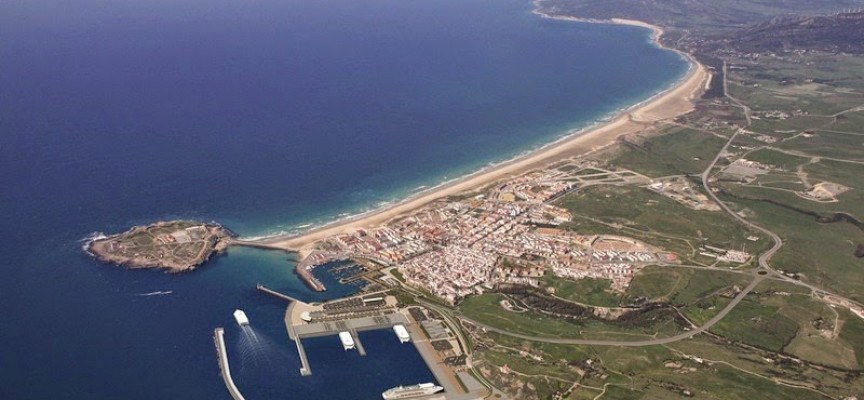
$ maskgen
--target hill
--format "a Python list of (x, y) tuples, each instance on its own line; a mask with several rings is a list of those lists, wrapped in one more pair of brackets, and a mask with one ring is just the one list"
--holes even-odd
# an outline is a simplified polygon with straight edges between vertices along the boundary
[(666, 27), (687, 28), (694, 27), (700, 30), (721, 30), (739, 28), (777, 17), (793, 15), (812, 15), (834, 13), (848, 9), (862, 7), (864, 3), (860, 0), (736, 0), (720, 1), (712, 0), (538, 0), (537, 5), (544, 11), (548, 13), (578, 17), (600, 19), (623, 18), (639, 20)]
[(728, 36), (724, 39), (717, 41), (716, 48), (734, 49), (740, 52), (785, 52), (797, 50), (813, 50), (838, 53), (864, 54), (864, 12), (838, 14), (827, 16), (786, 18), (776, 18), (766, 22), (758, 24)]

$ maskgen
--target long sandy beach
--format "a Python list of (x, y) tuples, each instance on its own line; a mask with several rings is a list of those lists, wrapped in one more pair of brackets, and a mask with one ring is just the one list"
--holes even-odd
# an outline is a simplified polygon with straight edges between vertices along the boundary
[[(295, 236), (266, 238), (256, 242), (266, 246), (304, 253), (315, 243), (334, 235), (363, 227), (367, 228), (381, 225), (398, 216), (408, 214), (442, 198), (482, 188), (502, 179), (545, 166), (559, 160), (589, 153), (613, 144), (620, 136), (640, 131), (655, 122), (676, 117), (693, 109), (693, 99), (701, 94), (711, 75), (703, 66), (682, 52), (693, 63), (689, 73), (674, 86), (648, 100), (620, 113), (614, 119), (581, 132), (573, 132), (570, 136), (523, 156), (464, 177), (453, 182), (424, 191), (393, 205), (318, 228)], [(658, 27), (638, 21), (616, 19), (604, 22), (639, 26), (654, 30), (653, 38), (658, 43), (663, 31)], [(568, 18), (551, 17), (538, 12), (543, 17), (586, 22), (599, 22)]]

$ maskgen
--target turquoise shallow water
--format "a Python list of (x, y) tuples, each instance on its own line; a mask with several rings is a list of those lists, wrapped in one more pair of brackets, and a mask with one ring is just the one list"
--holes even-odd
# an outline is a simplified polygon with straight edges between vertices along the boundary
[[(394, 346), (388, 332), (369, 333), (367, 359), (352, 359), (325, 339), (313, 343), (313, 377), (303, 378), (281, 322), (284, 305), (254, 291), (259, 282), (304, 299), (322, 299), (299, 283), (285, 254), (237, 248), (194, 273), (174, 276), (155, 271), (129, 271), (99, 263), (81, 251), (81, 240), (97, 231), (118, 232), (132, 225), (177, 217), (219, 221), (242, 235), (266, 234), (359, 211), (514, 156), (652, 95), (683, 76), (688, 66), (678, 55), (655, 47), (645, 29), (544, 20), (530, 13), (530, 3), (513, 0), (228, 1), (174, 0), (119, 2), (103, 0), (13, 0), (0, 3), (0, 204), (5, 223), (0, 224), (0, 304), (5, 310), (0, 326), (0, 399), (227, 399), (216, 365), (211, 330), (225, 325), (230, 354), (237, 354), (237, 382), (253, 398), (345, 399), (372, 398), (388, 387), (429, 377), (411, 347)], [(247, 309), (259, 342), (240, 334), (230, 315), (235, 308)], [(325, 297), (351, 292), (332, 285)], [(159, 290), (171, 294), (142, 296)]]

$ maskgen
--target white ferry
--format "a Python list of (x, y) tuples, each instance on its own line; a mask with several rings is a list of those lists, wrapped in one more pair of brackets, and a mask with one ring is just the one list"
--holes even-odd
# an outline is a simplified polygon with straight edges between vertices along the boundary
[(382, 398), (386, 400), (407, 399), (431, 395), (443, 391), (443, 387), (430, 383), (420, 383), (420, 384), (408, 386), (400, 386), (389, 389), (382, 393)]
[(240, 310), (241, 309), (236, 309), (233, 314), (234, 317), (238, 325), (242, 326), (249, 325), (249, 320), (244, 311)]
[(410, 337), (409, 333), (405, 327), (405, 326), (401, 324), (393, 325), (393, 329), (401, 343), (409, 342), (410, 341)]
[(353, 349), (355, 348), (355, 344), (353, 338), (349, 332), (344, 332), (344, 331), (339, 333), (339, 337), (343, 346), (344, 350), (348, 350)]

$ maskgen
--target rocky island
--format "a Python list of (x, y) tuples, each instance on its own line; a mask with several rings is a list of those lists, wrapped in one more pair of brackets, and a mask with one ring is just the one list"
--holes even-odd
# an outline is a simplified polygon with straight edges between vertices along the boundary
[(229, 230), (217, 224), (183, 220), (157, 222), (147, 226), (136, 226), (122, 233), (95, 239), (88, 244), (87, 250), (104, 262), (116, 264), (131, 268), (162, 268), (172, 272), (191, 271), (209, 259), (212, 254), (222, 252), (228, 247), (232, 234)]

